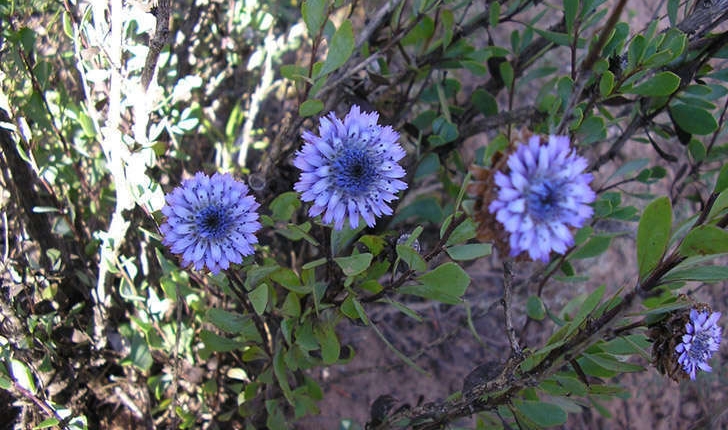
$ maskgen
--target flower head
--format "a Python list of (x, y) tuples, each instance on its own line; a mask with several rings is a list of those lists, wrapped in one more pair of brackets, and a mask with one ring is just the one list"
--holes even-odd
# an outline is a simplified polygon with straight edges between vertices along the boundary
[(592, 179), (592, 174), (582, 173), (587, 166), (587, 160), (571, 150), (568, 136), (549, 136), (547, 144), (542, 145), (540, 136), (535, 135), (530, 137), (527, 144), (520, 144), (516, 150), (507, 160), (510, 173), (495, 172), (495, 182), (499, 189), (498, 196), (488, 207), (510, 235), (509, 242), (512, 257), (527, 251), (531, 259), (548, 260), (550, 252), (564, 253), (574, 240), (568, 227), (581, 227), (594, 211), (588, 204), (594, 200), (596, 195), (589, 185)]
[(314, 202), (308, 213), (312, 217), (323, 213), (323, 223), (334, 223), (334, 229), (341, 230), (347, 217), (352, 229), (358, 227), (360, 215), (369, 227), (375, 225), (375, 217), (393, 214), (388, 204), (397, 198), (396, 192), (407, 188), (407, 184), (399, 179), (405, 176), (405, 171), (398, 163), (406, 154), (397, 141), (400, 135), (389, 126), (377, 125), (378, 117), (377, 112), (361, 113), (359, 106), (354, 105), (342, 122), (333, 112), (320, 119), (319, 137), (306, 129), (302, 136), (305, 143), (293, 162), (302, 172), (294, 188), (305, 202)]
[(211, 178), (199, 171), (194, 177), (186, 180), (166, 196), (166, 205), (161, 209), (167, 220), (159, 227), (164, 236), (163, 242), (173, 253), (181, 256), (183, 266), (194, 265), (195, 270), (201, 270), (205, 265), (214, 275), (228, 268), (231, 263), (240, 264), (244, 256), (254, 254), (253, 244), (258, 242), (254, 233), (261, 228), (256, 211), (259, 205), (252, 196), (248, 195), (248, 187), (243, 183), (235, 180), (231, 175), (215, 173)]
[(675, 351), (679, 354), (678, 363), (682, 365), (684, 371), (694, 380), (696, 376), (696, 370), (699, 369), (709, 372), (713, 369), (707, 364), (714, 352), (718, 351), (721, 340), (722, 332), (721, 327), (717, 325), (717, 320), (722, 316), (720, 312), (697, 311), (696, 309), (691, 309), (690, 314), (690, 320), (685, 326), (685, 333), (682, 337), (682, 342), (676, 346)]

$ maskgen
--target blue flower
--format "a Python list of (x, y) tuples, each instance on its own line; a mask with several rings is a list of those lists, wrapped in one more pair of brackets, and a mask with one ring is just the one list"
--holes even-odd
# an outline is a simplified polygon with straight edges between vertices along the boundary
[(594, 211), (588, 204), (595, 200), (596, 195), (589, 185), (593, 175), (584, 173), (588, 161), (571, 150), (568, 137), (551, 135), (543, 146), (539, 136), (530, 137), (528, 144), (520, 144), (516, 150), (508, 159), (509, 173), (495, 172), (495, 183), (499, 186), (498, 197), (489, 205), (489, 210), (504, 227), (509, 234), (510, 254), (515, 257), (525, 250), (533, 260), (548, 261), (550, 252), (564, 253), (574, 242), (569, 227), (581, 227)]
[(254, 253), (253, 245), (258, 242), (254, 233), (261, 228), (256, 211), (259, 205), (252, 196), (248, 195), (248, 187), (243, 183), (235, 180), (231, 175), (215, 173), (211, 178), (199, 171), (194, 177), (186, 180), (166, 196), (166, 205), (161, 209), (167, 220), (159, 227), (164, 236), (163, 242), (172, 252), (181, 256), (183, 266), (194, 265), (195, 270), (201, 270), (205, 265), (214, 275), (228, 268), (231, 263), (240, 264), (243, 257)]
[(690, 314), (690, 320), (685, 326), (685, 333), (682, 337), (682, 342), (676, 346), (675, 351), (679, 354), (678, 363), (682, 365), (684, 371), (694, 380), (696, 376), (696, 370), (700, 369), (709, 373), (712, 369), (707, 362), (712, 356), (714, 352), (718, 351), (722, 335), (722, 328), (716, 324), (721, 315), (721, 312), (713, 312), (703, 311), (699, 312), (695, 309), (691, 309)]
[(359, 106), (354, 105), (342, 122), (333, 112), (320, 119), (319, 136), (307, 130), (301, 135), (305, 143), (292, 163), (303, 172), (294, 187), (304, 202), (314, 202), (309, 211), (311, 217), (323, 214), (322, 221), (327, 224), (333, 223), (336, 230), (341, 230), (347, 217), (351, 229), (358, 228), (360, 215), (371, 228), (375, 223), (375, 217), (393, 214), (388, 203), (398, 198), (396, 193), (407, 188), (407, 184), (399, 179), (405, 176), (405, 170), (397, 163), (407, 154), (398, 143), (399, 134), (389, 126), (377, 125), (378, 117), (377, 112), (361, 113)]

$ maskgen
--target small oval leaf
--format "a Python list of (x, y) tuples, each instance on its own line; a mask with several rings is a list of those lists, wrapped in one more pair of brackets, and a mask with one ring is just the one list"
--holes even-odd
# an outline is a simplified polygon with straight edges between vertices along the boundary
[(638, 225), (637, 238), (637, 260), (640, 278), (644, 276), (653, 270), (659, 263), (665, 251), (669, 241), (672, 222), (672, 210), (670, 201), (668, 197), (660, 197), (649, 204), (645, 209)]
[(689, 232), (679, 247), (679, 253), (685, 256), (708, 255), (719, 254), (728, 252), (728, 232), (718, 227), (710, 225), (702, 225)]
[(322, 101), (315, 99), (310, 99), (312, 100), (307, 100), (303, 102), (299, 108), (299, 115), (302, 117), (307, 117), (315, 115), (319, 113), (324, 107), (324, 105)]
[(676, 103), (669, 106), (669, 112), (672, 119), (680, 129), (690, 134), (705, 135), (712, 133), (718, 128), (718, 124), (712, 114), (705, 109), (695, 106), (682, 103)]
[(373, 256), (371, 253), (361, 253), (363, 254), (358, 254), (347, 257), (338, 257), (334, 259), (346, 276), (354, 276), (362, 272), (368, 268), (372, 260)]
[(676, 91), (680, 83), (680, 79), (676, 74), (666, 71), (657, 74), (648, 80), (625, 92), (632, 94), (647, 96), (666, 96), (671, 94)]

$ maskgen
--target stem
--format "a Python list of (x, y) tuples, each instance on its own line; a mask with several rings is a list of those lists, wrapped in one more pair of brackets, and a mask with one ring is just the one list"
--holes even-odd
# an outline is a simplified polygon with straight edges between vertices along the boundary
[(500, 301), (504, 309), (506, 332), (511, 347), (512, 357), (521, 357), (523, 353), (519, 344), (513, 324), (511, 311), (512, 291), (513, 284), (512, 259), (509, 258), (503, 261), (504, 283), (503, 299)]
[(261, 337), (262, 343), (266, 353), (272, 360), (273, 358), (272, 340), (269, 329), (261, 317), (256, 312), (249, 300), (248, 296), (244, 293), (245, 289), (242, 280), (240, 280), (234, 272), (229, 270), (225, 272), (229, 282), (230, 288), (240, 301), (246, 313), (250, 314), (256, 326), (257, 331)]

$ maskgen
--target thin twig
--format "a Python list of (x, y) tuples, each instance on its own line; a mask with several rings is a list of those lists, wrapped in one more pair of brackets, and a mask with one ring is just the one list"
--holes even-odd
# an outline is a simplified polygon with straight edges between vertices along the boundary
[(56, 410), (49, 405), (43, 400), (27, 389), (22, 386), (12, 377), (13, 389), (23, 397), (29, 400), (37, 406), (43, 413), (49, 417), (55, 418), (58, 422), (58, 426), (64, 429), (69, 429), (68, 421), (61, 417)]
[(237, 276), (233, 271), (229, 270), (225, 272), (228, 279), (230, 288), (237, 297), (247, 313), (251, 316), (258, 331), (265, 351), (272, 360), (274, 355), (273, 353), (272, 338), (265, 322), (256, 312), (244, 290), (243, 282)]
[(503, 297), (501, 303), (504, 309), (506, 332), (511, 348), (512, 356), (519, 357), (522, 355), (522, 350), (519, 344), (513, 324), (511, 308), (513, 281), (514, 276), (512, 270), (512, 260), (508, 258), (503, 261), (504, 285)]
[(170, 4), (170, 0), (157, 0), (156, 15), (156, 27), (154, 36), (150, 41), (147, 55), (141, 77), (142, 88), (145, 93), (149, 87), (156, 70), (157, 63), (162, 49), (167, 43), (169, 36)]

